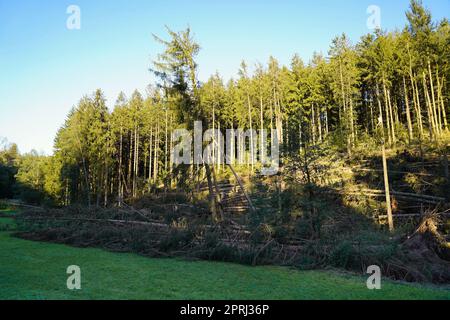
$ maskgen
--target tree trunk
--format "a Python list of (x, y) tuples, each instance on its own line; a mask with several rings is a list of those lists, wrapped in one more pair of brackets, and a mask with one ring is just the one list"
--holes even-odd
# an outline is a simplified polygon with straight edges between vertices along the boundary
[(316, 136), (315, 115), (315, 111), (314, 104), (312, 104), (311, 107), (311, 129), (312, 143), (315, 144), (316, 140)]
[(131, 180), (133, 156), (133, 152), (134, 144), (133, 135), (132, 131), (130, 131), (130, 135), (129, 152), (128, 166), (127, 179), (127, 183), (128, 187), (127, 193), (129, 190), (130, 185), (131, 187)]
[(432, 139), (436, 137), (435, 121), (434, 118), (433, 114), (431, 101), (428, 90), (427, 86), (425, 73), (423, 72), (422, 76), (423, 76), (422, 80), (423, 84), (423, 88), (425, 96), (427, 108), (428, 122), (429, 123), (430, 139)]
[(121, 207), (122, 205), (123, 199), (123, 195), (122, 176), (122, 169), (123, 145), (123, 138), (122, 125), (120, 128), (120, 138), (119, 155), (119, 159), (118, 178), (118, 206)]
[(153, 138), (153, 125), (150, 130), (149, 145), (149, 164), (148, 179), (149, 187), (150, 189), (150, 184), (152, 180), (152, 156)]
[(383, 85), (384, 100), (385, 108), (386, 122), (387, 126), (388, 136), (388, 144), (391, 145), (392, 145), (393, 140), (392, 137), (391, 125), (390, 120), (389, 109), (389, 105), (387, 91), (385, 82), (384, 77), (382, 81)]
[(438, 99), (438, 103), (440, 106), (440, 110), (442, 114), (443, 123), (444, 127), (444, 130), (448, 130), (448, 125), (446, 115), (445, 106), (442, 91), (443, 84), (445, 80), (442, 77), (442, 86), (439, 79), (438, 71), (436, 71), (437, 81)]
[(158, 170), (158, 163), (159, 145), (159, 124), (158, 124), (156, 129), (155, 142), (154, 156), (153, 175), (153, 180), (155, 184), (157, 182)]
[(421, 140), (424, 134), (423, 129), (423, 127), (422, 110), (420, 102), (419, 91), (417, 81), (414, 81), (414, 79), (411, 75), (411, 79), (412, 83), (414, 89), (415, 88), (416, 97), (417, 105), (417, 117), (419, 125), (419, 130), (420, 138)]
[(262, 162), (260, 163), (264, 163), (264, 159), (263, 158), (265, 153), (263, 149), (262, 150), (264, 143), (264, 137), (263, 132), (264, 126), (263, 107), (263, 99), (261, 91), (260, 94), (260, 134), (260, 145), (259, 149), (261, 157), (260, 161)]
[(395, 146), (396, 141), (395, 126), (395, 124), (393, 114), (393, 109), (391, 101), (390, 90), (390, 88), (388, 88), (387, 91), (387, 97), (389, 108), (389, 116), (391, 124), (392, 140), (392, 141)]
[(412, 123), (411, 119), (409, 101), (408, 94), (405, 77), (403, 76), (404, 93), (406, 109), (406, 114), (408, 130), (409, 138), (409, 140), (410, 144), (413, 138), (413, 134)]
[(251, 105), (250, 96), (248, 92), (247, 93), (248, 112), (249, 119), (250, 135), (250, 150), (251, 156), (250, 154), (251, 164), (251, 171), (254, 172), (254, 152), (253, 137), (252, 122)]
[(394, 226), (393, 222), (390, 196), (389, 183), (388, 174), (388, 170), (386, 156), (384, 139), (383, 138), (382, 149), (382, 156), (383, 166), (384, 180), (385, 190), (386, 206), (388, 219), (389, 229), (391, 232), (394, 230)]
[(430, 87), (431, 94), (431, 98), (432, 104), (431, 103), (432, 108), (433, 116), (435, 120), (436, 132), (438, 134), (440, 134), (441, 129), (441, 125), (439, 122), (439, 118), (437, 114), (437, 109), (436, 105), (435, 92), (434, 87), (430, 61), (428, 59), (428, 72)]
[(219, 210), (217, 200), (214, 192), (212, 179), (211, 174), (211, 169), (208, 163), (204, 163), (205, 168), (208, 186), (209, 194), (209, 204), (212, 214), (213, 221), (216, 222), (219, 220)]

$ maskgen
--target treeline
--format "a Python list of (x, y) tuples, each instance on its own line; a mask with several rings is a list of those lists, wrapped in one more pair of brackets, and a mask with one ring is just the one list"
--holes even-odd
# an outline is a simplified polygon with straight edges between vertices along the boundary
[[(84, 97), (70, 113), (55, 140), (55, 152), (50, 161), (52, 168), (51, 183), (42, 182), (43, 189), (59, 204), (81, 203), (98, 206), (121, 202), (127, 198), (135, 198), (156, 188), (171, 189), (177, 182), (193, 179), (195, 167), (181, 170), (173, 166), (170, 151), (174, 144), (171, 133), (176, 128), (192, 129), (193, 121), (202, 120), (205, 128), (224, 130), (230, 128), (253, 129), (275, 129), (278, 135), (283, 153), (296, 153), (303, 148), (330, 139), (350, 155), (354, 147), (369, 140), (386, 140), (387, 146), (427, 141), (437, 141), (444, 137), (448, 127), (450, 67), (450, 24), (446, 18), (436, 23), (420, 1), (413, 0), (407, 13), (408, 25), (402, 30), (387, 32), (380, 30), (362, 37), (358, 44), (352, 44), (344, 33), (333, 40), (327, 56), (318, 53), (306, 64), (295, 54), (289, 66), (282, 66), (272, 56), (266, 65), (257, 64), (251, 74), (246, 63), (242, 62), (237, 79), (232, 79), (225, 83), (219, 74), (214, 74), (205, 84), (197, 80), (197, 66), (195, 59), (200, 49), (199, 45), (193, 40), (189, 29), (179, 32), (168, 31), (170, 38), (166, 40), (154, 37), (167, 48), (154, 63), (152, 71), (159, 79), (158, 83), (148, 89), (145, 96), (136, 91), (128, 98), (121, 92), (112, 111), (108, 111), (102, 91), (98, 89), (92, 96)], [(252, 158), (247, 169), (254, 171), (256, 159)], [(258, 149), (249, 138), (248, 150)], [(224, 164), (217, 161), (216, 170), (220, 172)]]
[(17, 145), (9, 142), (4, 138), (0, 140), (0, 199), (7, 199), (16, 198), (30, 204), (44, 205), (56, 205), (54, 196), (60, 192), (60, 173), (55, 170), (55, 158), (42, 155), (34, 151), (26, 154), (20, 154)]

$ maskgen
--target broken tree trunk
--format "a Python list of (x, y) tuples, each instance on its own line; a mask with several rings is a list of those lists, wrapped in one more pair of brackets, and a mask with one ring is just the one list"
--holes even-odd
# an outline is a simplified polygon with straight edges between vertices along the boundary
[(239, 185), (249, 204), (249, 206), (250, 210), (254, 213), (256, 210), (250, 198), (245, 190), (244, 186), (240, 178), (235, 171), (233, 167), (229, 164), (228, 165), (237, 181)]
[(205, 163), (204, 162), (207, 179), (209, 194), (209, 203), (214, 221), (218, 221), (220, 216), (221, 216), (215, 192), (214, 193), (213, 184), (211, 170), (209, 164)]

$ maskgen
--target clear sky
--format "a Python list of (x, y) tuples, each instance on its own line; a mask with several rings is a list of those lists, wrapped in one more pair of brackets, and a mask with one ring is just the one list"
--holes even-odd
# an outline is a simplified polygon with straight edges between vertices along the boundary
[[(165, 38), (165, 24), (174, 30), (182, 30), (189, 24), (202, 48), (199, 58), (199, 80), (204, 80), (217, 71), (226, 79), (234, 76), (243, 58), (251, 65), (257, 62), (266, 62), (271, 54), (283, 64), (288, 64), (293, 54), (297, 53), (307, 62), (315, 50), (326, 54), (333, 37), (345, 31), (355, 43), (364, 33), (370, 32), (366, 24), (369, 15), (366, 11), (369, 5), (378, 5), (381, 10), (381, 25), (383, 29), (401, 28), (406, 24), (405, 12), (408, 7), (409, 0), (266, 0), (62, 0), (0, 0), (0, 137), (7, 137), (9, 141), (18, 143), (21, 153), (35, 149), (51, 155), (56, 131), (63, 123), (68, 112), (83, 95), (92, 93), (97, 87), (103, 89), (108, 100), (108, 106), (112, 107), (118, 94), (122, 90), (129, 96), (134, 89), (144, 92), (147, 85), (153, 81), (148, 69), (152, 61), (162, 49), (152, 38), (152, 33)], [(432, 11), (435, 20), (450, 16), (450, 0), (424, 0), (424, 4)], [(81, 11), (81, 30), (67, 30), (66, 23), (69, 16), (66, 12), (68, 5), (78, 5)]]

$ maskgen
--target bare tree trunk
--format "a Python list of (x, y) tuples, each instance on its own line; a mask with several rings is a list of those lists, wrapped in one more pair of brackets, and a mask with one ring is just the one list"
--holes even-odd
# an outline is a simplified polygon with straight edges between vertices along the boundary
[[(174, 159), (172, 158), (173, 142), (173, 115), (171, 115), (170, 120), (170, 144), (169, 167), (170, 183), (170, 187), (172, 187), (173, 173), (173, 163)], [(194, 168), (193, 165), (192, 168)]]
[(132, 164), (133, 151), (134, 145), (133, 135), (132, 131), (130, 131), (130, 135), (129, 152), (128, 166), (127, 179), (127, 183), (128, 187), (127, 192), (128, 194), (129, 188), (131, 185)]
[[(218, 121), (218, 128), (217, 141), (218, 139), (217, 148), (217, 170), (220, 174), (221, 158), (221, 151), (222, 153), (221, 146), (221, 132), (220, 121)], [(213, 174), (215, 174), (214, 171), (213, 169)]]
[[(259, 145), (260, 153), (261, 157), (263, 157), (265, 153), (262, 149), (264, 144), (264, 137), (263, 132), (264, 126), (263, 107), (263, 101), (262, 92), (260, 92), (260, 147)], [(265, 162), (264, 161), (264, 159), (260, 158), (261, 163)]]
[(440, 134), (441, 130), (441, 123), (439, 122), (439, 118), (437, 114), (437, 109), (435, 96), (435, 92), (434, 87), (432, 74), (430, 61), (428, 59), (428, 71), (430, 87), (431, 95), (432, 106), (433, 116), (435, 120), (436, 132), (438, 134)]
[(277, 116), (278, 122), (278, 136), (280, 137), (279, 142), (280, 140), (281, 145), (283, 145), (284, 141), (283, 118), (283, 116), (281, 108), (281, 102), (277, 91), (275, 89), (276, 95), (276, 99), (278, 111), (278, 118)]
[(410, 50), (410, 46), (408, 42), (407, 44), (407, 48), (409, 59), (409, 72), (410, 80), (412, 88), (412, 92), (414, 103), (416, 113), (416, 117), (419, 131), (419, 138), (422, 139), (423, 135), (423, 130), (422, 119), (421, 108), (420, 104), (419, 93), (417, 85), (414, 80), (414, 76), (412, 66), (412, 56)]
[(301, 121), (302, 122), (300, 118), (299, 125), (299, 150), (301, 153), (302, 149), (302, 145), (303, 141), (302, 134), (302, 125)]
[(377, 82), (376, 87), (376, 94), (379, 111), (379, 123), (382, 129), (383, 141), (384, 139), (384, 128), (383, 115), (382, 104), (380, 98), (379, 86)]
[(158, 171), (158, 163), (159, 145), (159, 125), (158, 123), (156, 130), (155, 142), (154, 157), (153, 176), (153, 180), (156, 184), (157, 181)]
[[(108, 201), (109, 185), (108, 187), (109, 175), (109, 169), (110, 149), (110, 142), (109, 137), (107, 137), (106, 142), (106, 155), (104, 159), (104, 163), (105, 171), (103, 184), (104, 196), (104, 207), (107, 207)], [(108, 125), (108, 131), (110, 130), (109, 123)]]
[(311, 131), (312, 141), (314, 145), (316, 141), (315, 118), (315, 113), (314, 102), (311, 106)]
[(394, 145), (396, 142), (395, 125), (393, 114), (393, 109), (391, 101), (390, 91), (390, 87), (388, 90), (387, 88), (387, 97), (389, 108), (389, 114), (391, 125), (392, 137), (392, 141)]
[(89, 209), (91, 205), (91, 197), (90, 182), (89, 171), (87, 167), (86, 161), (79, 136), (78, 131), (77, 133), (77, 140), (80, 152), (82, 159), (83, 168), (84, 174), (84, 178), (86, 186), (88, 204)]
[(164, 169), (167, 174), (168, 164), (168, 126), (168, 113), (167, 106), (166, 104), (165, 111), (165, 140), (164, 144), (165, 148), (164, 161)]
[[(108, 160), (105, 160), (105, 167), (104, 184), (104, 207), (107, 207), (108, 201), (108, 181), (109, 175)], [(108, 157), (109, 159), (109, 154)]]
[(389, 229), (392, 232), (394, 229), (393, 219), (392, 214), (392, 210), (390, 196), (389, 183), (388, 174), (388, 170), (386, 156), (384, 139), (383, 138), (382, 149), (382, 156), (383, 166), (384, 180), (385, 190), (386, 206), (388, 219)]
[(135, 181), (135, 197), (137, 196), (138, 188), (139, 169), (139, 153), (140, 139), (140, 135), (139, 128), (137, 128), (137, 132), (136, 147), (136, 162)]
[[(344, 115), (346, 115), (346, 102), (344, 86), (343, 75), (341, 60), (339, 57), (339, 65), (340, 79), (341, 87), (342, 105)], [(341, 126), (342, 126), (343, 120), (341, 117), (341, 111), (339, 115), (340, 117)], [(344, 117), (344, 127), (346, 127), (346, 123), (347, 121)], [(340, 107), (339, 110), (341, 109)]]
[(406, 113), (407, 123), (409, 136), (409, 140), (410, 144), (413, 138), (413, 134), (412, 123), (411, 119), (409, 101), (408, 94), (405, 77), (403, 77), (404, 93), (406, 109)]
[(133, 148), (134, 150), (133, 165), (132, 192), (132, 196), (135, 197), (136, 197), (136, 174), (137, 168), (136, 170), (137, 164), (137, 129), (135, 124), (134, 131), (134, 144)]
[(321, 117), (322, 111), (321, 113), (321, 109), (319, 106), (318, 110), (318, 114), (317, 118), (318, 118), (317, 122), (318, 126), (319, 140), (321, 143), (322, 141), (322, 126)]
[(248, 112), (249, 119), (250, 135), (250, 148), (251, 156), (250, 154), (251, 160), (251, 171), (254, 172), (254, 152), (253, 137), (252, 118), (251, 109), (251, 105), (250, 96), (248, 92), (247, 93)]
[(219, 209), (217, 200), (216, 195), (213, 188), (213, 183), (212, 178), (211, 169), (208, 163), (204, 163), (205, 168), (208, 186), (209, 194), (209, 205), (212, 212), (213, 221), (215, 222), (219, 221)]
[(149, 187), (150, 189), (150, 185), (152, 178), (152, 156), (153, 138), (153, 125), (150, 130), (149, 145), (149, 164), (148, 179)]
[(373, 106), (373, 97), (370, 99), (372, 100), (369, 105), (370, 111), (370, 129), (372, 133), (375, 129), (374, 117)]
[(118, 206), (121, 207), (122, 205), (123, 199), (123, 195), (122, 176), (122, 169), (123, 145), (123, 137), (122, 126), (120, 126), (120, 138), (119, 155), (119, 159), (118, 178)]
[[(213, 98), (213, 105), (212, 122), (212, 128), (213, 132), (212, 141), (213, 146), (212, 153), (212, 159), (215, 159), (216, 149), (216, 140), (215, 123), (215, 98)], [(213, 163), (212, 165), (214, 165)]]
[(392, 135), (390, 119), (389, 112), (389, 105), (387, 92), (386, 85), (384, 79), (383, 80), (383, 86), (384, 98), (385, 108), (386, 120), (388, 135), (388, 144), (391, 145), (392, 145)]
[(415, 88), (416, 97), (417, 105), (417, 117), (419, 125), (419, 131), (421, 140), (424, 135), (423, 128), (422, 110), (420, 102), (419, 91), (417, 81), (414, 81), (414, 78), (410, 78), (412, 79), (413, 88)]
[(445, 108), (443, 96), (442, 91), (443, 85), (445, 80), (442, 77), (442, 86), (439, 80), (439, 78), (438, 71), (436, 71), (438, 91), (438, 105), (440, 101), (440, 110), (442, 114), (443, 123), (444, 127), (444, 130), (448, 130), (448, 125), (447, 121)]
[(356, 132), (354, 124), (354, 114), (353, 103), (353, 99), (351, 96), (349, 99), (349, 102), (350, 122), (351, 135), (352, 145), (353, 146), (356, 140)]
[(433, 114), (431, 101), (428, 90), (427, 86), (425, 73), (423, 71), (423, 78), (422, 80), (423, 84), (423, 88), (426, 100), (427, 108), (428, 121), (429, 125), (430, 137), (432, 139), (436, 137), (435, 121), (434, 118)]
[(270, 128), (272, 133), (273, 127), (273, 116), (274, 118), (273, 109), (273, 105), (271, 102), (270, 107)]

